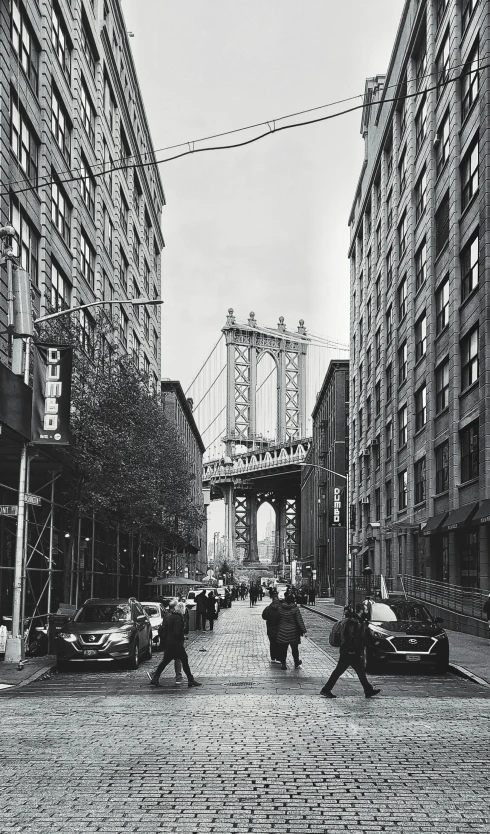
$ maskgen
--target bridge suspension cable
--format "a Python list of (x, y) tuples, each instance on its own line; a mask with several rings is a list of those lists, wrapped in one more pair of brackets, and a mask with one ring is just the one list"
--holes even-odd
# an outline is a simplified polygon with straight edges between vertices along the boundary
[(221, 334), (220, 337), (216, 343), (206, 359), (196, 375), (189, 386), (185, 393), (187, 395), (212, 356), (214, 352), (218, 347), (223, 338), (223, 334)]
[(197, 404), (193, 406), (194, 413), (199, 407), (203, 401), (210, 392), (221, 376), (226, 369), (226, 363), (220, 371), (208, 388)]

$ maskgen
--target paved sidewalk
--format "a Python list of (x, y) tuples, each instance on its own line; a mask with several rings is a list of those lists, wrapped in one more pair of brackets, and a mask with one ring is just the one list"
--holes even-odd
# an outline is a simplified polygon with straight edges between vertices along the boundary
[[(447, 629), (450, 649), (450, 664), (454, 672), (472, 677), (490, 686), (490, 640), (468, 634)], [(330, 618), (336, 620), (342, 617), (343, 607), (335, 604), (332, 599), (316, 599), (316, 606), (307, 606), (312, 611), (317, 611), (326, 615)]]
[(19, 686), (24, 686), (32, 682), (50, 674), (56, 667), (56, 656), (28, 657), (20, 671), (17, 664), (11, 663), (0, 662), (0, 690), (3, 690)]

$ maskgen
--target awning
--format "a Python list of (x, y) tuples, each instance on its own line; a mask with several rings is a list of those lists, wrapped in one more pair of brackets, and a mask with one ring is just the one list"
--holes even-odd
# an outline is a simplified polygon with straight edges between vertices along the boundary
[[(355, 554), (355, 558), (359, 558), (364, 556), (367, 552), (368, 553), (371, 548), (370, 544), (369, 546), (365, 546), (361, 549)], [(354, 554), (352, 551), (352, 555), (354, 558)]]
[(490, 499), (484, 499), (479, 508), (473, 518), (473, 522), (478, 522), (476, 523), (482, 524), (490, 522)]
[(470, 520), (478, 507), (478, 502), (473, 502), (451, 511), (442, 526), (442, 529), (448, 531), (457, 529), (463, 526)]
[(448, 514), (447, 512), (436, 514), (436, 515), (428, 519), (427, 523), (422, 532), (422, 536), (428, 536), (434, 534), (438, 532), (443, 522), (446, 518)]

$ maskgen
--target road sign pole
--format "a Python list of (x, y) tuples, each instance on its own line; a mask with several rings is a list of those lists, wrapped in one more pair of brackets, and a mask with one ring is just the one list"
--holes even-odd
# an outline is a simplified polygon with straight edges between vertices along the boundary
[(12, 622), (12, 631), (7, 640), (5, 654), (5, 663), (21, 663), (24, 659), (24, 649), (21, 622), (24, 549), (25, 507), (26, 478), (27, 468), (27, 443), (23, 443), (21, 451), (17, 523), (14, 574), (13, 599)]

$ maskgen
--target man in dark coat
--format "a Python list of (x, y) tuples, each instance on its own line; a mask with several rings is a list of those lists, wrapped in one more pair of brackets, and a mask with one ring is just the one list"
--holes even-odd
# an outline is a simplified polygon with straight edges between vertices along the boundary
[(301, 641), (301, 636), (306, 635), (306, 628), (300, 611), (295, 601), (294, 596), (290, 590), (286, 592), (283, 602), (280, 607), (280, 616), (277, 637), (277, 642), (278, 656), (281, 661), (281, 669), (287, 669), (286, 660), (288, 647), (290, 645), (296, 669), (302, 666), (302, 662), (299, 657), (299, 645)]
[(216, 607), (214, 592), (210, 590), (206, 599), (206, 617), (209, 621), (210, 625), (210, 630), (213, 631)]
[(267, 634), (270, 645), (270, 654), (271, 662), (281, 662), (277, 645), (277, 636), (279, 625), (281, 601), (279, 599), (277, 594), (272, 595), (272, 602), (262, 611), (262, 618), (266, 621), (267, 627)]
[(206, 622), (207, 600), (206, 591), (204, 590), (195, 597), (196, 603), (196, 630), (206, 630)]
[(374, 688), (367, 678), (365, 673), (363, 656), (366, 643), (366, 631), (364, 619), (350, 608), (344, 609), (345, 621), (342, 629), (338, 663), (320, 693), (323, 697), (332, 698), (336, 697), (331, 690), (339, 678), (350, 666), (354, 669), (363, 687), (366, 699), (378, 694), (382, 690)]
[(187, 654), (184, 647), (185, 629), (185, 607), (184, 603), (172, 602), (171, 605), (170, 613), (166, 620), (164, 656), (153, 675), (147, 674), (150, 679), (150, 685), (157, 687), (159, 684), (159, 679), (161, 674), (168, 664), (176, 660), (181, 660), (183, 670), (188, 680), (188, 687), (198, 687), (202, 685), (194, 679), (189, 666)]
[(488, 633), (490, 638), (490, 594), (489, 594), (483, 606), (483, 612), (486, 614), (488, 623), (489, 632)]
[(311, 586), (309, 590), (309, 604), (311, 605), (315, 605), (316, 594), (315, 587)]

